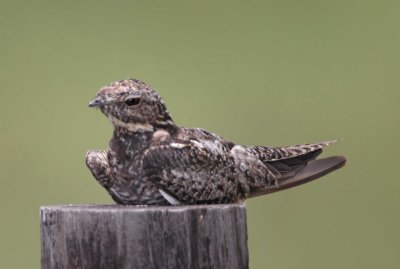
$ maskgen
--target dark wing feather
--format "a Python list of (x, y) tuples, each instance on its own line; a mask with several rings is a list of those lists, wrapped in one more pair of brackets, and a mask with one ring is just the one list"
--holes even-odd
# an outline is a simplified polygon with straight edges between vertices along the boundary
[(278, 179), (278, 188), (272, 189), (259, 190), (251, 193), (250, 198), (275, 192), (290, 188), (309, 182), (325, 175), (344, 166), (346, 162), (346, 158), (342, 156), (333, 156), (329, 157), (316, 160), (312, 160), (305, 164), (303, 168), (293, 177), (285, 178)]
[(259, 158), (264, 164), (277, 170), (280, 175), (277, 179), (278, 188), (273, 188), (255, 189), (251, 192), (250, 197), (266, 194), (293, 187), (310, 181), (320, 177), (344, 165), (345, 161), (344, 157), (333, 157), (319, 160), (315, 160), (324, 147), (336, 142), (337, 141), (328, 141), (324, 142), (284, 147), (264, 147), (258, 146), (252, 147), (248, 147), (250, 152)]
[(251, 153), (258, 157), (264, 164), (268, 164), (272, 166), (280, 172), (280, 180), (295, 176), (309, 161), (314, 159), (322, 152), (322, 148), (336, 142), (337, 141), (327, 141), (325, 142), (299, 145), (284, 147), (266, 147), (258, 146), (248, 147)]

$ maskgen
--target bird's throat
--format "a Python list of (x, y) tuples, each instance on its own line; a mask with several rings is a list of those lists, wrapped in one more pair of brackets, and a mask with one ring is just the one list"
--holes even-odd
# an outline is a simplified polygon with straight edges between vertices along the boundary
[(126, 123), (110, 115), (108, 117), (116, 129), (121, 129), (121, 131), (125, 129), (127, 133), (146, 132), (153, 132), (154, 130), (154, 126), (148, 123)]

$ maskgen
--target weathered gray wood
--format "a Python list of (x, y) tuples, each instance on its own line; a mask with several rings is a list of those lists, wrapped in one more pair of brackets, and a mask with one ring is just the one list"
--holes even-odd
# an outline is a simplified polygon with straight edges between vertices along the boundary
[(111, 205), (95, 206), (86, 205), (78, 206), (49, 206), (41, 207), (41, 226), (42, 268), (116, 268), (220, 268), (248, 268), (248, 258), (246, 220), (246, 210), (243, 204), (223, 205), (180, 206), (168, 207), (146, 207)]

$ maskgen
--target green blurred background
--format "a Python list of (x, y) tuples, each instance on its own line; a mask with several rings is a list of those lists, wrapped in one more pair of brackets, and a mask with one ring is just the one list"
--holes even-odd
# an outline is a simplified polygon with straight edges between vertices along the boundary
[(208, 129), (238, 143), (264, 145), (286, 145), (340, 138), (345, 140), (326, 149), (325, 155), (342, 154), (348, 157), (348, 166), (320, 180), (295, 189), (247, 201), (250, 257), (250, 268), (400, 268), (400, 208), (398, 165), (400, 78), (400, 1), (377, 1), (196, 1), (8, 1), (0, 0), (0, 111), (1, 115), (0, 164), (1, 177), (0, 200), (1, 220), (0, 239), (0, 268), (40, 268), (39, 209), (41, 205), (80, 203), (112, 203), (107, 194), (94, 180), (84, 165), (84, 155), (88, 148), (106, 148), (112, 132), (111, 125), (101, 113), (87, 107), (88, 102), (100, 87), (115, 80), (132, 77), (147, 81), (160, 92), (177, 124)]

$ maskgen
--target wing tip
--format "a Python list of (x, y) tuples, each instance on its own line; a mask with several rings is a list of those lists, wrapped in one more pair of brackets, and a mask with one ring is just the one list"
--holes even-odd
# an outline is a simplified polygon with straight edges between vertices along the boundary
[(341, 168), (346, 165), (347, 161), (346, 157), (341, 155), (332, 156), (318, 159), (310, 161), (303, 170), (298, 173), (291, 181), (295, 182), (298, 181), (298, 185), (309, 182)]
[(273, 188), (264, 190), (260, 192), (257, 192), (250, 196), (249, 198), (272, 193), (287, 189), (301, 185), (310, 182), (334, 171), (341, 168), (346, 165), (348, 159), (344, 156), (338, 155), (309, 161), (308, 163), (302, 170), (293, 177), (278, 183), (278, 188)]

